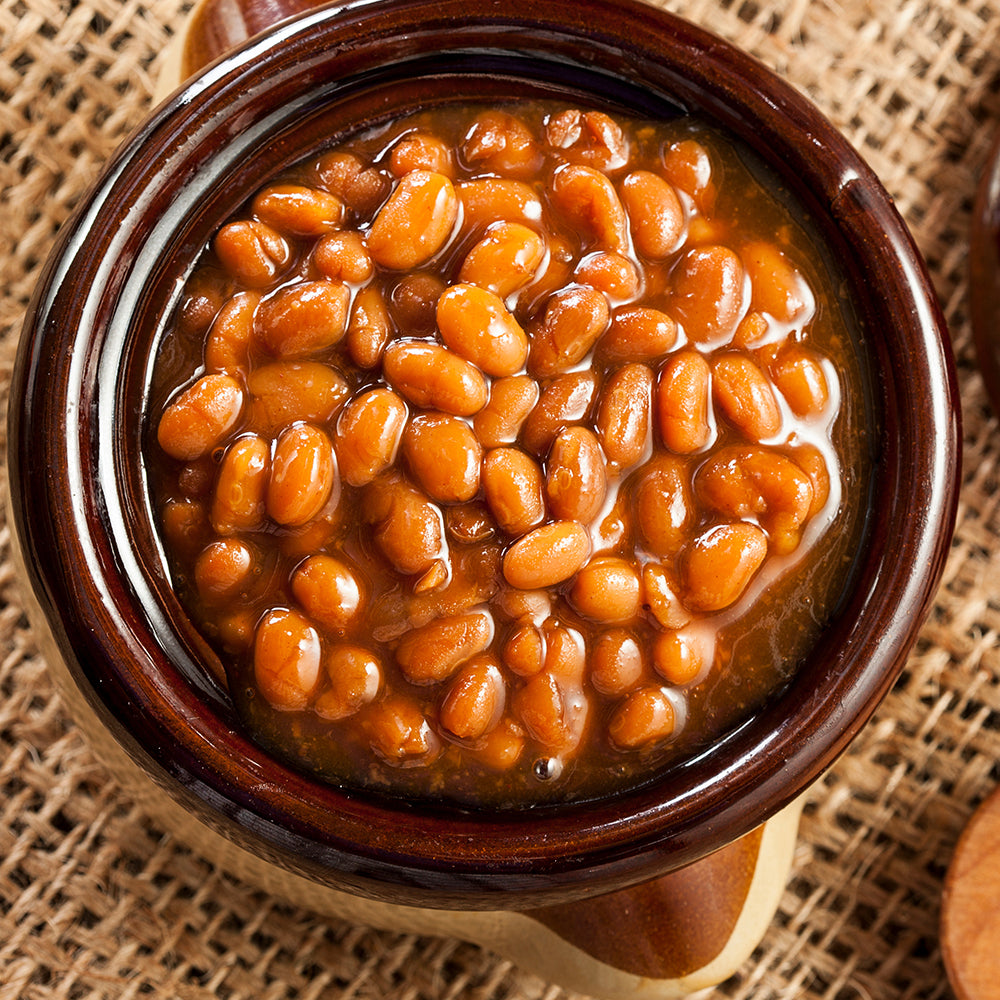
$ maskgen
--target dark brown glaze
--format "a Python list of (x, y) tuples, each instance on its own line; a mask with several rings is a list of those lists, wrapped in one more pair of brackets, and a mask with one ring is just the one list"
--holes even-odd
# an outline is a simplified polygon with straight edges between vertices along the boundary
[[(747, 834), (801, 793), (843, 751), (893, 684), (931, 604), (949, 547), (957, 498), (958, 400), (946, 330), (923, 264), (890, 199), (849, 145), (802, 96), (745, 55), (667, 13), (628, 0), (507, 0), (470, 10), (464, 0), (377, 2), (319, 10), (281, 26), (279, 46), (251, 41), (164, 105), (118, 153), (61, 234), (26, 319), (10, 396), (11, 521), (30, 567), (29, 580), (81, 690), (122, 745), (187, 810), (259, 856), (325, 884), (399, 902), (484, 909), (537, 907), (623, 889), (676, 870)], [(669, 115), (676, 107), (698, 109), (747, 144), (789, 184), (843, 262), (871, 359), (879, 477), (870, 485), (871, 527), (851, 593), (825, 638), (779, 699), (705, 753), (626, 795), (574, 806), (509, 813), (468, 812), (369, 798), (307, 779), (256, 749), (236, 727), (227, 700), (200, 665), (209, 655), (171, 592), (150, 519), (139, 450), (146, 384), (156, 334), (177, 296), (176, 260), (192, 260), (215, 226), (260, 182), (344, 130), (435, 101), (512, 95), (594, 98), (647, 115)]]
[(579, 903), (533, 910), (526, 913), (572, 944), (606, 964), (630, 974), (653, 979), (677, 979), (703, 968), (720, 954), (733, 932), (750, 888), (760, 848), (762, 831), (758, 829), (686, 868), (636, 886)]
[(972, 329), (983, 379), (996, 413), (1000, 414), (1000, 135), (993, 145), (979, 183), (973, 214), (969, 262), (969, 289)]

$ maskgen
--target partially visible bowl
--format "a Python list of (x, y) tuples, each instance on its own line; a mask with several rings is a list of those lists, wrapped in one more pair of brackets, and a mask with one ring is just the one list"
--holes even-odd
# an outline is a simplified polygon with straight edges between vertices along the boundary
[[(460, 0), (376, 2), (318, 9), (282, 23), (211, 65), (166, 102), (119, 151), (60, 236), (26, 319), (11, 395), (9, 460), (12, 522), (30, 585), (74, 687), (102, 726), (175, 805), (259, 859), (320, 885), (419, 906), (519, 910), (623, 889), (680, 868), (742, 838), (799, 796), (844, 750), (892, 686), (930, 606), (950, 543), (957, 494), (959, 409), (947, 333), (918, 252), (884, 190), (847, 142), (801, 96), (746, 56), (678, 18), (633, 2), (512, 0), (471, 10)], [(606, 800), (509, 814), (383, 801), (311, 780), (260, 751), (240, 730), (226, 697), (199, 665), (204, 649), (171, 589), (146, 495), (141, 440), (155, 340), (136, 331), (160, 331), (209, 233), (261, 183), (337, 133), (458, 95), (487, 99), (528, 93), (582, 99), (656, 118), (694, 109), (745, 144), (782, 179), (843, 266), (870, 364), (875, 476), (855, 494), (869, 504), (869, 525), (851, 591), (819, 644), (781, 695), (706, 753), (635, 790)]]

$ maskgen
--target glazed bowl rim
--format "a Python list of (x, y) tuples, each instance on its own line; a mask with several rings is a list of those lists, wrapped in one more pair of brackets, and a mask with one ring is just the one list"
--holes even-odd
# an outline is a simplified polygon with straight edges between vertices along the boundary
[[(162, 105), (120, 150), (62, 233), (29, 312), (15, 375), (10, 418), (12, 510), (36, 593), (85, 693), (124, 746), (193, 808), (241, 829), (261, 850), (362, 891), (388, 884), (462, 903), (496, 889), (526, 901), (617, 888), (687, 863), (750, 831), (806, 789), (844, 749), (892, 685), (934, 596), (953, 529), (957, 494), (958, 408), (953, 366), (945, 326), (919, 254), (885, 191), (847, 142), (803, 97), (745, 54), (675, 16), (630, 0), (552, 0), (542, 11), (530, 0), (488, 4), (470, 15), (458, 0), (368, 0), (299, 14), (217, 61)], [(797, 714), (784, 718), (787, 695), (725, 739), (709, 756), (671, 773), (671, 799), (656, 781), (612, 800), (502, 815), (380, 801), (309, 781), (265, 757), (213, 710), (210, 690), (190, 686), (181, 692), (162, 647), (164, 619), (153, 622), (121, 568), (129, 557), (108, 513), (124, 522), (146, 516), (132, 498), (119, 496), (123, 457), (94, 445), (113, 439), (120, 379), (114, 362), (131, 357), (127, 343), (101, 358), (92, 341), (109, 335), (98, 323), (81, 341), (66, 342), (67, 317), (105, 316), (93, 287), (82, 305), (67, 302), (82, 265), (118, 295), (153, 252), (138, 229), (115, 233), (108, 241), (129, 251), (96, 264), (87, 261), (110, 206), (121, 220), (175, 211), (150, 160), (158, 155), (182, 171), (210, 125), (251, 142), (269, 119), (244, 92), (265, 79), (276, 99), (296, 85), (307, 109), (329, 73), (336, 83), (346, 72), (333, 64), (398, 59), (401, 44), (427, 45), (455, 25), (448, 52), (472, 52), (488, 37), (499, 56), (540, 59), (539, 49), (586, 43), (576, 66), (581, 74), (629, 76), (632, 86), (654, 77), (657, 92), (694, 104), (756, 147), (786, 179), (797, 178), (885, 292), (880, 308), (899, 319), (900, 329), (869, 332), (887, 402), (881, 443), (882, 475), (898, 487), (890, 497), (880, 482), (868, 565), (879, 562), (836, 629), (837, 638), (804, 671), (818, 688), (792, 687)], [(125, 643), (135, 663), (117, 663), (103, 642), (110, 635)], [(63, 345), (68, 357), (55, 379), (45, 380), (53, 345)], [(81, 565), (100, 582), (98, 594), (76, 586)], [(72, 457), (69, 481), (47, 475)], [(173, 185), (190, 202), (191, 175)], [(88, 455), (97, 459), (97, 481), (88, 481)], [(45, 457), (38, 463), (37, 428), (43, 428)], [(72, 524), (57, 521), (68, 503)], [(251, 107), (257, 117), (234, 125)], [(160, 580), (147, 593), (162, 597)]]

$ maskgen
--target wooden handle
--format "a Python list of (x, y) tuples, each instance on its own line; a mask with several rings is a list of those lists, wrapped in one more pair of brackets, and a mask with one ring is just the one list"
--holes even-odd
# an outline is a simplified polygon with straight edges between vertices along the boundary
[(760, 849), (762, 830), (757, 830), (691, 866), (638, 886), (581, 902), (544, 908), (527, 913), (565, 940), (602, 962), (630, 974), (653, 979), (679, 979), (707, 965), (720, 954), (731, 937), (748, 896)]

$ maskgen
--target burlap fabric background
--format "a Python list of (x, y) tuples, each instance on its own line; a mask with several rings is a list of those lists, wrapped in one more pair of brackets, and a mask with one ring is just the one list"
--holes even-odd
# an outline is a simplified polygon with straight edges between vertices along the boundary
[[(969, 340), (966, 269), (971, 202), (1000, 114), (1000, 0), (901, 0), (884, 4), (870, 0), (675, 0), (669, 8), (743, 46), (810, 96), (863, 153), (891, 192), (928, 260), (957, 350), (965, 417), (964, 484), (957, 536), (937, 604), (904, 676), (862, 737), (810, 797), (789, 886), (772, 930), (739, 974), (717, 991), (718, 997), (859, 999), (948, 997), (937, 934), (943, 875), (963, 824), (1000, 777), (1000, 428), (987, 403)], [(561, 998), (561, 991), (474, 947), (453, 941), (398, 936), (325, 920), (272, 900), (231, 879), (145, 821), (91, 755), (54, 694), (25, 617), (8, 554), (8, 534), (0, 530), (0, 1000), (131, 998), (302, 1000), (357, 997), (414, 1000)], [(4, 392), (25, 304), (54, 233), (109, 153), (146, 111), (159, 56), (183, 17), (183, 0), (0, 0), (0, 392)]]

